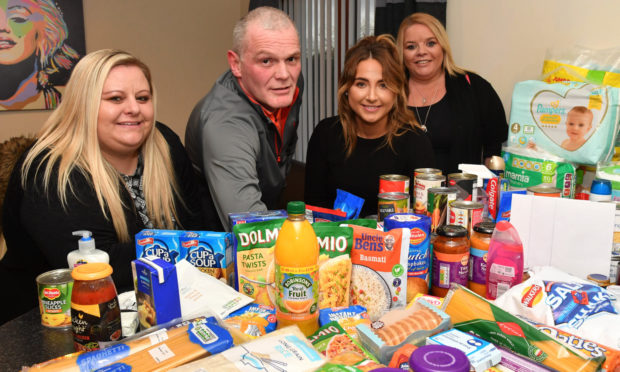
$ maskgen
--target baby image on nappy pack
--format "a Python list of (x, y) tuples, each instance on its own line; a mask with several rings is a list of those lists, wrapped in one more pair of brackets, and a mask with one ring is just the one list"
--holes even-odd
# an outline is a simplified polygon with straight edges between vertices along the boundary
[(552, 84), (532, 80), (517, 83), (513, 91), (508, 143), (508, 147), (526, 148), (551, 153), (569, 162), (593, 165), (600, 161), (609, 160), (613, 154), (616, 135), (618, 130), (619, 89), (607, 86), (598, 86), (577, 82), (568, 82)]

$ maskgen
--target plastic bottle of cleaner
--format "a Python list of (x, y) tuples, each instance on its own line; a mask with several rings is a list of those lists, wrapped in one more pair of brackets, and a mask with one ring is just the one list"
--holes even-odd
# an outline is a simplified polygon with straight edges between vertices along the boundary
[(73, 269), (73, 268), (86, 263), (92, 263), (96, 262), (105, 263), (109, 263), (109, 257), (107, 253), (101, 250), (95, 249), (95, 242), (90, 231), (84, 230), (72, 232), (73, 236), (82, 236), (78, 242), (78, 249), (71, 252), (67, 255), (67, 259), (69, 268)]
[(288, 218), (283, 224), (278, 236), (275, 247), (276, 316), (278, 321), (278, 328), (293, 324), (297, 324), (303, 333), (308, 337), (318, 329), (318, 264), (319, 250), (316, 235), (311, 224), (305, 219), (305, 203), (298, 201), (288, 202), (287, 208)]
[(486, 272), (487, 286), (486, 295), (487, 299), (494, 300), (513, 286), (521, 282), (523, 277), (523, 247), (517, 231), (508, 221), (500, 221), (496, 225), (490, 241)]

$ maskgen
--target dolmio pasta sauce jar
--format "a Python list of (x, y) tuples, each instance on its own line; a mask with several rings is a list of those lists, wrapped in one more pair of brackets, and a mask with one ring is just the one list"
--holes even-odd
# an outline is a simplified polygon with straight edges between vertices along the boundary
[(441, 297), (445, 297), (450, 287), (450, 283), (457, 283), (467, 287), (469, 268), (470, 244), (465, 227), (456, 225), (444, 225), (436, 229), (437, 236), (433, 242), (432, 271), (431, 292), (434, 296)]
[(113, 269), (108, 263), (89, 263), (75, 267), (71, 273), (74, 281), (71, 299), (71, 318), (73, 331), (74, 347), (76, 351), (85, 351), (98, 350), (108, 342), (117, 341), (121, 336), (121, 326), (120, 309), (116, 289), (111, 276)]

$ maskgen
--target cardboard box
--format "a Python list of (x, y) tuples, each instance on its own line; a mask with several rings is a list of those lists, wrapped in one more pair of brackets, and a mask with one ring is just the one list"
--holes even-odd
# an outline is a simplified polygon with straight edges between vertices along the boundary
[(211, 275), (218, 279), (222, 280), (232, 286), (234, 277), (234, 248), (232, 244), (232, 234), (224, 232), (196, 231), (187, 231), (179, 238), (181, 247), (185, 251), (185, 255), (184, 259), (203, 272)]
[(162, 324), (177, 318), (181, 317), (181, 308), (179, 296), (179, 290), (177, 274), (175, 265), (164, 260), (153, 256), (149, 256), (132, 261), (132, 269), (134, 280), (138, 311), (138, 318), (140, 322), (140, 328), (145, 329), (158, 324)]
[(174, 264), (186, 256), (186, 250), (181, 247), (179, 237), (183, 235), (186, 231), (170, 230), (146, 229), (135, 235), (136, 251), (136, 257), (141, 258), (149, 256), (156, 256), (167, 262)]

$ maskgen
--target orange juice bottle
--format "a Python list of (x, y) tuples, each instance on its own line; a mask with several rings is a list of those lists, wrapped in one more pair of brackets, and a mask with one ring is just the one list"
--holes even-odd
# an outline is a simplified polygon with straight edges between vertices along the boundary
[(288, 218), (283, 224), (278, 236), (275, 247), (276, 316), (278, 323), (278, 328), (293, 324), (297, 324), (303, 333), (308, 337), (318, 329), (318, 264), (319, 250), (316, 235), (311, 224), (305, 219), (305, 203), (298, 201), (288, 202), (287, 208)]

